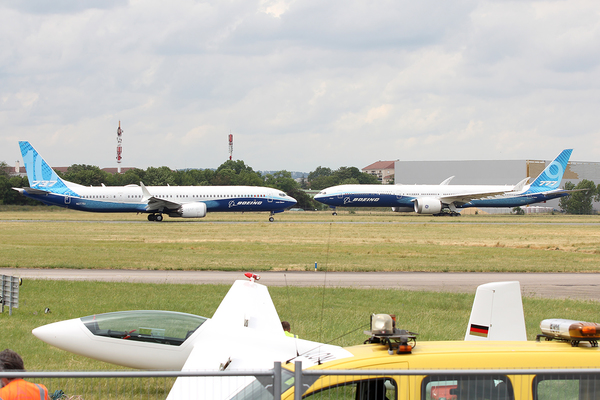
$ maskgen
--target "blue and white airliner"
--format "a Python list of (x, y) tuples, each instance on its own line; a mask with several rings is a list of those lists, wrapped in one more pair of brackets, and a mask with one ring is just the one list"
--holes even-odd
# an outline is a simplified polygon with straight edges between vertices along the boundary
[(529, 177), (514, 185), (450, 185), (451, 177), (447, 179), (439, 185), (342, 185), (330, 187), (321, 191), (314, 197), (317, 201), (329, 205), (333, 210), (334, 216), (336, 207), (391, 207), (394, 212), (415, 212), (420, 214), (447, 215), (458, 215), (458, 209), (472, 207), (516, 207), (545, 201), (569, 195), (572, 191), (559, 188), (562, 178), (573, 149), (566, 149), (561, 152), (542, 172), (531, 184), (527, 184)]
[(113, 213), (127, 212), (148, 213), (148, 221), (163, 221), (163, 213), (171, 217), (192, 218), (201, 218), (206, 216), (207, 212), (246, 212), (263, 211), (270, 212), (270, 222), (274, 221), (273, 214), (282, 212), (296, 204), (296, 200), (280, 190), (266, 187), (244, 186), (145, 186), (141, 181), (139, 185), (88, 187), (61, 179), (56, 173), (38, 153), (28, 141), (20, 141), (19, 143), (30, 186), (26, 188), (12, 188), (25, 196), (48, 204), (83, 211)]

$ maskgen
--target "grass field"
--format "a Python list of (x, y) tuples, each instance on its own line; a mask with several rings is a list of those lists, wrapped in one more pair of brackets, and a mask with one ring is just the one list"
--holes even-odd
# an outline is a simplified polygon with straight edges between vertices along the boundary
[(335, 218), (328, 212), (288, 212), (278, 215), (275, 223), (267, 223), (268, 213), (214, 213), (201, 220), (169, 219), (161, 223), (148, 222), (144, 215), (116, 214), (93, 214), (54, 208), (8, 209), (0, 212), (0, 267), (161, 269), (184, 270), (310, 270), (316, 262), (329, 271), (405, 271), (528, 272), (600, 272), (600, 216), (535, 215), (531, 216), (495, 215), (478, 215), (455, 217), (438, 217), (405, 215), (388, 212), (341, 212)]
[[(201, 220), (168, 219), (161, 223), (149, 223), (143, 215), (91, 214), (46, 207), (0, 208), (0, 267), (258, 270), (303, 270), (314, 268), (314, 262), (330, 271), (454, 271), (600, 272), (600, 219), (596, 216), (537, 215), (531, 216), (494, 216), (478, 215), (449, 218), (404, 215), (387, 212), (340, 212), (336, 218), (327, 212), (288, 212), (277, 215), (275, 224), (267, 222), (268, 214), (212, 214)], [(65, 370), (115, 369), (116, 367), (57, 350), (34, 338), (30, 329), (55, 321), (112, 311), (138, 309), (162, 309), (186, 312), (210, 317), (226, 292), (228, 286), (48, 281), (27, 280), (21, 289), (21, 304), (10, 317), (7, 312), (0, 315), (0, 348), (10, 347), (24, 355), (28, 369)], [(281, 318), (292, 322), (293, 331), (306, 339), (325, 341), (344, 346), (362, 342), (370, 312), (397, 313), (402, 328), (420, 332), (420, 340), (448, 339), (460, 340), (464, 335), (474, 294), (411, 292), (384, 290), (297, 288), (269, 288)], [(597, 303), (567, 300), (526, 299), (524, 305), (529, 338), (536, 337), (540, 320), (553, 317), (599, 321)]]
[[(184, 285), (26, 280), (20, 290), (20, 307), (10, 317), (7, 311), (0, 315), (0, 348), (11, 348), (23, 355), (29, 370), (106, 370), (121, 369), (115, 366), (68, 353), (45, 344), (31, 334), (32, 328), (57, 321), (105, 312), (141, 309), (160, 309), (184, 312), (210, 317), (230, 287), (225, 285)], [(362, 331), (367, 329), (370, 313), (396, 313), (401, 328), (419, 333), (419, 340), (461, 340), (465, 334), (474, 294), (444, 293), (386, 290), (299, 288), (269, 288), (280, 317), (291, 322), (293, 332), (306, 339), (346, 346), (362, 343), (366, 338)], [(539, 322), (546, 318), (571, 318), (592, 321), (598, 321), (597, 303), (582, 301), (538, 299), (524, 298), (524, 308), (529, 339), (533, 339), (539, 331)], [(47, 314), (43, 312), (46, 307), (52, 311)]]

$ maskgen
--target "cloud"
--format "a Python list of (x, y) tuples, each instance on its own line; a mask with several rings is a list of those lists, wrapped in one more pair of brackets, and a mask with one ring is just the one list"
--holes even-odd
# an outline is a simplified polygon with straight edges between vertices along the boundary
[(113, 166), (118, 120), (124, 129), (124, 165), (217, 168), (227, 157), (227, 134), (235, 135), (234, 154), (256, 170), (312, 170), (318, 166), (365, 166), (379, 159), (484, 159), (551, 158), (563, 148), (574, 147), (573, 160), (595, 161), (600, 157), (600, 148), (594, 145), (598, 132), (600, 7), (595, 1), (470, 1), (444, 2), (307, 0), (207, 1), (178, 0), (167, 4), (158, 1), (48, 2), (7, 1), (0, 6), (0, 120), (4, 130), (0, 138), (0, 159), (11, 163), (20, 157), (16, 140), (29, 139), (54, 166), (78, 163)]

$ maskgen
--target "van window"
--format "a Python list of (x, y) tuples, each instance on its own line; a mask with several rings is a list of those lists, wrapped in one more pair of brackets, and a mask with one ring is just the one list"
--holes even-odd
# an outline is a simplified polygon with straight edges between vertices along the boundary
[[(357, 381), (345, 382), (341, 384), (327, 387), (323, 390), (309, 394), (303, 398), (312, 400), (329, 399), (375, 400), (393, 400), (397, 399), (397, 390), (395, 381), (391, 378), (376, 378), (374, 379), (366, 379)], [(330, 378), (334, 379), (337, 377), (333, 376)]]
[(512, 385), (510, 381), (506, 376), (500, 375), (432, 375), (425, 378), (422, 383), (421, 394), (421, 400), (514, 400), (514, 395)]
[(600, 400), (600, 374), (563, 375), (555, 374), (544, 374), (535, 377), (533, 383), (533, 398), (536, 400), (552, 400), (556, 399), (565, 400)]

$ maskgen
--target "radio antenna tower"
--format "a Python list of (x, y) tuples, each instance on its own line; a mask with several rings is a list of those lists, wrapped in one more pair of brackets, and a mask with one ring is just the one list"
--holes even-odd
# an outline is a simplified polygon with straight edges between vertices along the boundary
[(233, 136), (230, 132), (229, 137), (229, 160), (232, 160), (233, 148)]
[(117, 131), (117, 155), (116, 157), (118, 165), (117, 171), (120, 175), (121, 171), (122, 149), (122, 134), (123, 132), (120, 126), (120, 122), (119, 120), (119, 125)]

